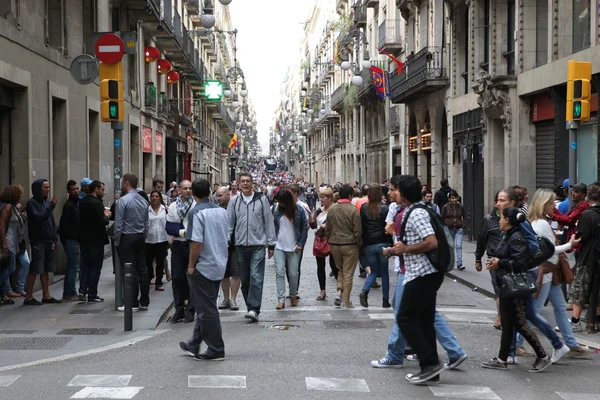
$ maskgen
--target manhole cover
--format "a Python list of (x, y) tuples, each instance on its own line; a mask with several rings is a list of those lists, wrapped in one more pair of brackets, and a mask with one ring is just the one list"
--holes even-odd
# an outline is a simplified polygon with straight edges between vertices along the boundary
[(33, 334), (38, 331), (36, 330), (2, 330), (1, 329), (0, 334)]
[(352, 321), (342, 320), (330, 320), (326, 321), (321, 321), (324, 328), (331, 329), (354, 329), (377, 328), (384, 328), (386, 327), (385, 323), (379, 320)]
[(110, 328), (70, 328), (68, 329), (64, 329), (58, 332), (57, 335), (106, 335), (114, 329)]
[(299, 325), (285, 324), (275, 324), (267, 327), (268, 329), (283, 330), (288, 330), (301, 327)]
[(75, 310), (71, 310), (70, 314), (98, 314), (104, 311), (103, 309), (73, 309)]
[(73, 338), (66, 337), (37, 337), (33, 338), (23, 337), (14, 337), (10, 338), (0, 338), (0, 350), (57, 350), (61, 348)]

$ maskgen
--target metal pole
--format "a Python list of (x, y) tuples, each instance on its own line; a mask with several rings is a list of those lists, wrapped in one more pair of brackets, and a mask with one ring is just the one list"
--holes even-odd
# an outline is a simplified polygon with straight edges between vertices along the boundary
[(115, 310), (119, 307), (123, 306), (123, 269), (118, 255), (118, 251), (117, 247), (114, 243), (114, 238), (111, 238), (111, 247), (112, 251), (113, 265), (115, 277)]
[[(123, 149), (122, 142), (124, 126), (124, 122), (111, 122), (111, 127), (113, 130), (114, 139), (113, 143), (114, 149), (114, 164), (113, 168), (114, 176), (114, 201), (117, 202), (121, 194), (121, 177), (123, 165)], [(115, 274), (115, 309), (123, 305), (123, 273), (122, 266), (117, 253), (117, 247), (112, 244), (113, 262)]]
[(124, 300), (124, 331), (132, 331), (133, 327), (132, 321), (133, 315), (133, 297), (134, 287), (136, 275), (136, 271), (132, 263), (124, 263), (124, 270), (125, 271), (124, 278), (125, 283)]
[[(577, 183), (577, 131), (579, 127), (579, 121), (567, 121), (567, 128), (569, 132), (569, 184), (573, 185)], [(573, 192), (570, 188), (569, 193)]]

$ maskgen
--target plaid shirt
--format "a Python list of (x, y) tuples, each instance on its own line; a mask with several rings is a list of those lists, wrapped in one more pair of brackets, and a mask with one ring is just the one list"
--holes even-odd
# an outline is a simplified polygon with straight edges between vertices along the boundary
[[(431, 224), (429, 215), (427, 211), (422, 209), (417, 208), (412, 211), (406, 224), (405, 234), (403, 242), (407, 245), (415, 245), (422, 242), (424, 238), (430, 235), (435, 235), (435, 232)], [(419, 277), (438, 272), (428, 259), (424, 253), (418, 254), (406, 254), (404, 256), (406, 272), (403, 284), (405, 285), (412, 280)], [(407, 209), (403, 216), (403, 223), (410, 210), (414, 208), (415, 203)]]

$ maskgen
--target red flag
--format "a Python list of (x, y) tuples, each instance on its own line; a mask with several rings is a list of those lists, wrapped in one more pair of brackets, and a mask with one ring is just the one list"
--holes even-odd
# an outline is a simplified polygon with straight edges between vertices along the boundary
[(380, 53), (385, 55), (392, 59), (392, 61), (396, 63), (397, 65), (398, 70), (398, 74), (400, 74), (402, 72), (404, 65), (404, 63), (392, 55), (378, 48), (378, 50)]
[(370, 70), (372, 78), (372, 82), (375, 89), (377, 93), (380, 97), (389, 97), (389, 93), (387, 81), (387, 75), (386, 71), (385, 71), (380, 68), (373, 66), (371, 66)]

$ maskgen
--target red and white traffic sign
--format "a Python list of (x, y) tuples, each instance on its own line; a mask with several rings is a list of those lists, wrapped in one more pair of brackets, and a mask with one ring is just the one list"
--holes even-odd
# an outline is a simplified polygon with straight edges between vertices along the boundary
[(96, 42), (95, 49), (96, 58), (102, 62), (108, 64), (114, 64), (120, 61), (124, 53), (125, 49), (124, 43), (122, 39), (117, 35), (112, 33), (106, 33), (99, 38)]

